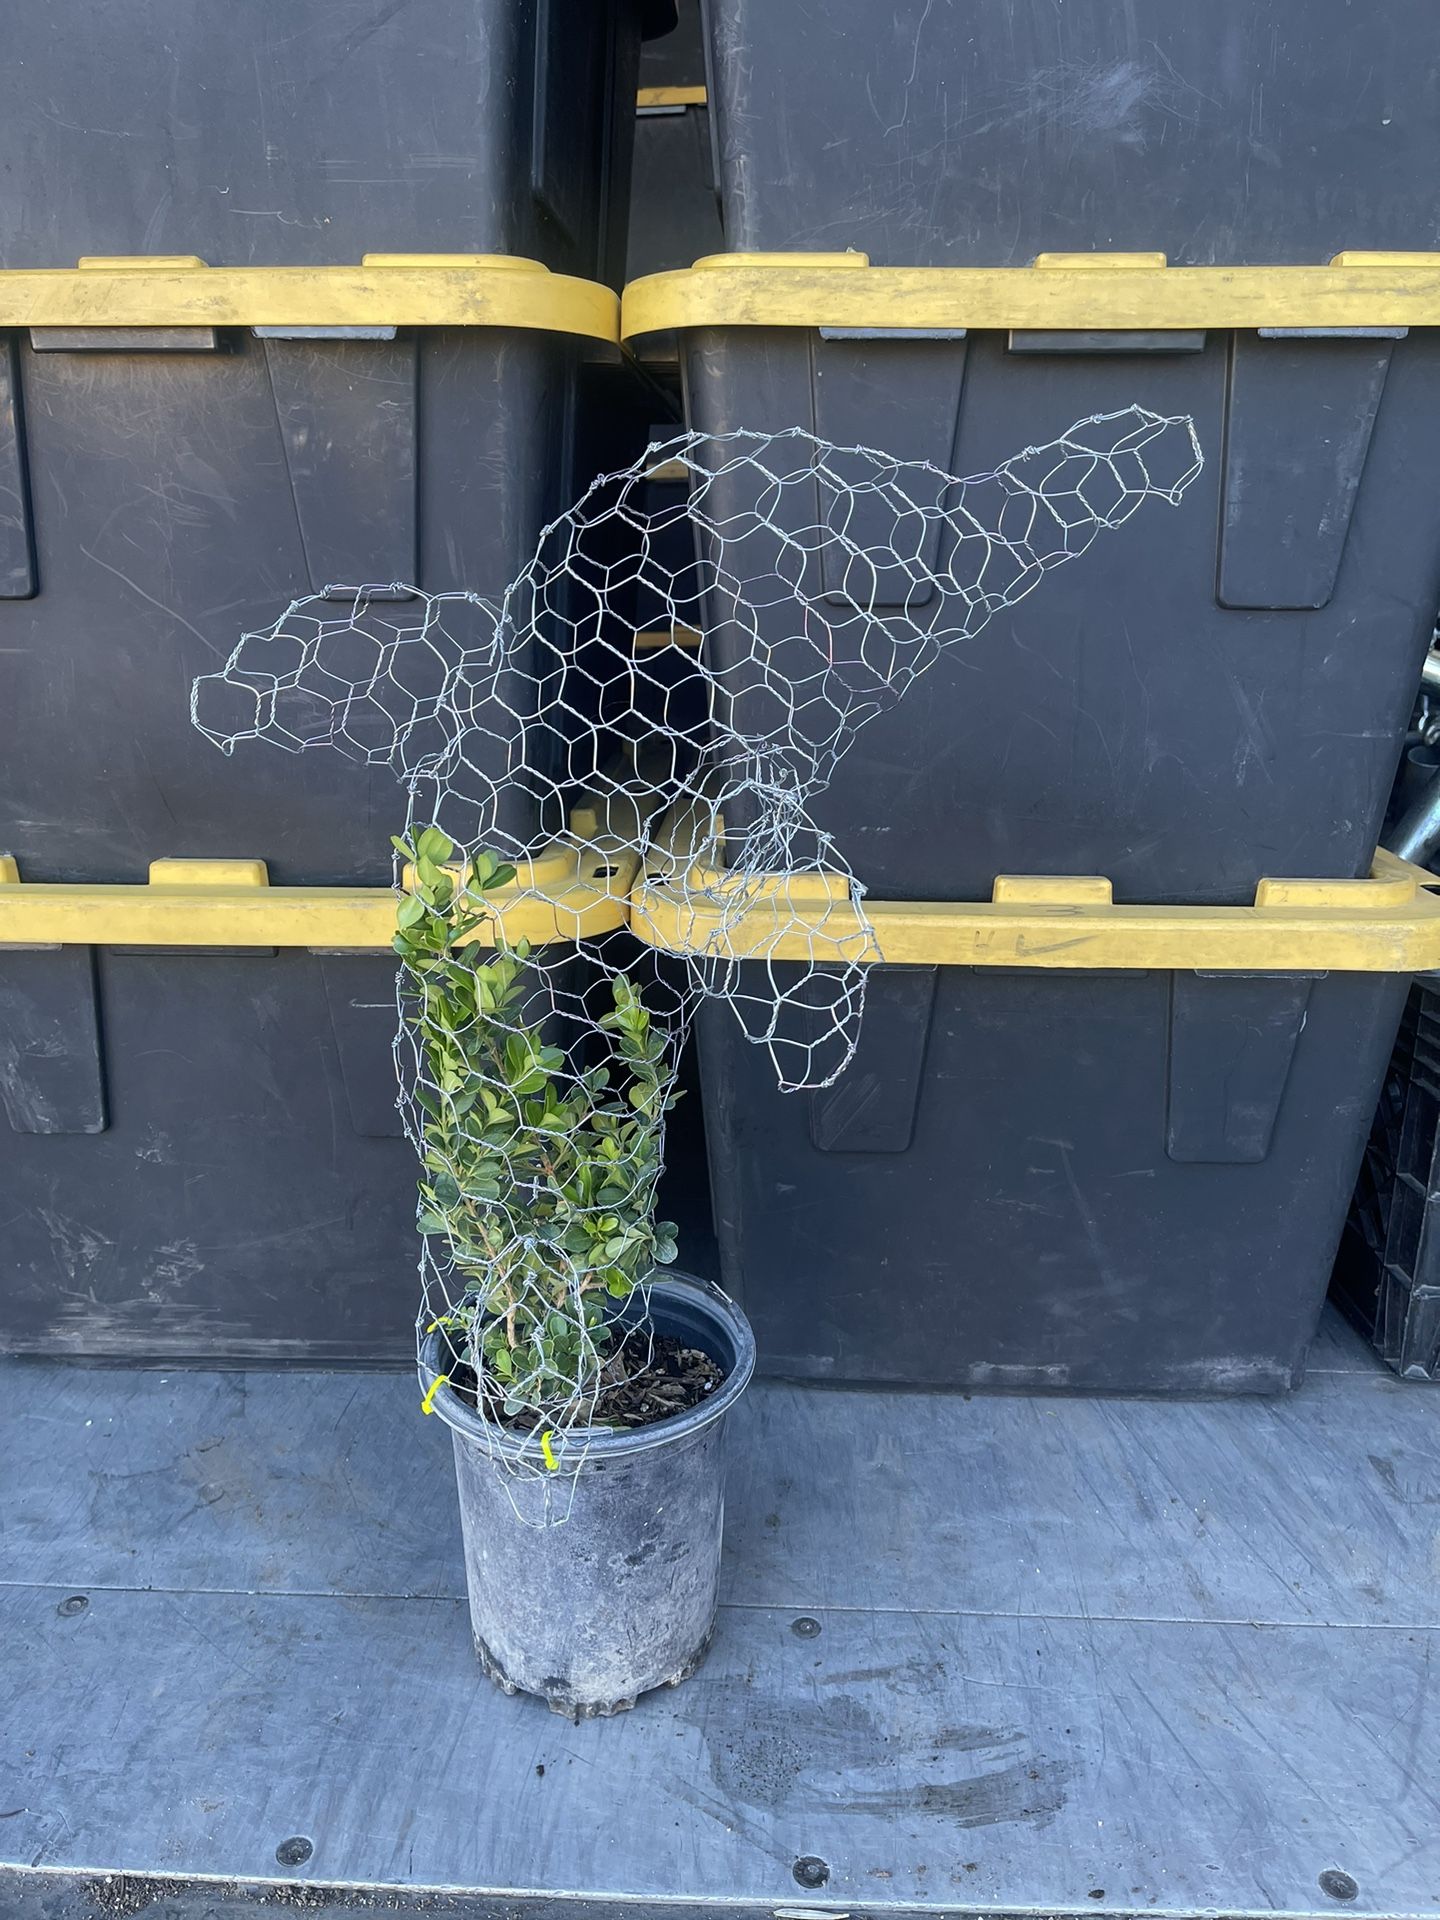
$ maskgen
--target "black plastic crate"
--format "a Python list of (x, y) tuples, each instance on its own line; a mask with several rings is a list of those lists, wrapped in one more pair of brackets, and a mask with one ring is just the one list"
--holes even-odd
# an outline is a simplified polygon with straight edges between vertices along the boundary
[(1345, 1230), (1332, 1286), (1336, 1298), (1390, 1366), (1407, 1379), (1440, 1379), (1440, 1069), (1440, 981), (1433, 976), (1418, 980), (1412, 989), (1385, 1080)]

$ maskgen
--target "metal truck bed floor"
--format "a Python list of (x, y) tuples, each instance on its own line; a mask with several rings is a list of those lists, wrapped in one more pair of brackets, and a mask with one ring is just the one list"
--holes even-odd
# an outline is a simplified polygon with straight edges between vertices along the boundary
[(574, 1726), (481, 1680), (469, 1644), (446, 1431), (417, 1417), (413, 1380), (392, 1376), (95, 1371), (12, 1363), (0, 1370), (0, 1914), (11, 1920), (137, 1913), (228, 1918), (261, 1902), (463, 1916), (618, 1915), (653, 1903), (763, 1915), (817, 1909), (868, 1917), (901, 1907), (1011, 1913), (1435, 1914), (1440, 1908), (1440, 1719), (1430, 1682), (1440, 1625), (1440, 1399), (1396, 1381), (1332, 1318), (1301, 1393), (1277, 1402), (1192, 1403), (878, 1394), (757, 1385), (733, 1431), (726, 1599), (712, 1656), (696, 1679), (618, 1719)]

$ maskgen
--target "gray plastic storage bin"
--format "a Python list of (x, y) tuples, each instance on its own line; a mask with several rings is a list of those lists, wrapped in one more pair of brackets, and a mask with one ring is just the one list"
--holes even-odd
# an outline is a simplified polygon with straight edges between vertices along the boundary
[(717, 203), (711, 183), (708, 110), (701, 100), (641, 105), (637, 121), (627, 279), (687, 266), (724, 244)]
[[(0, 1266), (0, 1352), (183, 1364), (397, 1364), (412, 1355), (420, 1244), (415, 1230), (417, 1163), (397, 1110), (394, 891), (271, 886), (252, 863), (162, 863), (143, 886), (30, 885), (11, 861), (0, 861), (0, 1180), (6, 1223)], [(563, 860), (554, 849), (544, 870), (556, 891), (604, 927), (618, 925), (625, 907), (610, 891), (606, 856), (572, 846)], [(548, 935), (526, 906), (527, 923), (563, 993), (579, 990), (573, 913), (558, 908)], [(522, 872), (517, 892), (540, 884)]]
[[(1173, 272), (1158, 259), (1060, 259), (1029, 270), (890, 272), (836, 255), (747, 261), (727, 256), (629, 288), (623, 326), (632, 339), (678, 330), (688, 424), (702, 434), (806, 432), (841, 450), (861, 446), (953, 476), (983, 474), (1091, 419), (1136, 408), (1193, 425), (1205, 465), (1174, 505), (1157, 493), (1065, 565), (1046, 565), (1028, 593), (967, 638), (949, 642), (901, 697), (879, 678), (888, 633), (902, 665), (919, 636), (963, 627), (974, 585), (932, 510), (920, 566), (903, 565), (893, 544), (907, 535), (884, 491), (841, 496), (807, 483), (772, 488), (769, 472), (806, 478), (817, 455), (805, 439), (696, 446), (694, 459), (721, 472), (706, 488), (705, 515), (734, 537), (700, 540), (700, 560), (727, 576), (704, 610), (707, 658), (735, 685), (760, 640), (771, 666), (737, 697), (736, 726), (759, 739), (778, 737), (818, 660), (805, 610), (858, 607), (878, 623), (864, 662), (834, 664), (830, 692), (799, 721), (824, 730), (844, 698), (878, 713), (849, 735), (836, 771), (809, 809), (865, 885), (893, 899), (985, 899), (997, 872), (1106, 873), (1120, 900), (1246, 903), (1263, 875), (1363, 875), (1377, 841), (1440, 593), (1440, 255), (1396, 267), (1378, 259), (1334, 269)], [(1174, 484), (1191, 454), (1183, 425), (1150, 452), (1159, 486)], [(945, 492), (917, 465), (898, 474), (899, 495), (932, 508)], [(863, 481), (874, 470), (837, 452), (830, 465)], [(1002, 583), (1012, 562), (998, 542), (986, 563)], [(995, 485), (985, 503), (1008, 532)], [(1100, 508), (1119, 497), (1100, 474)]]
[(1120, 6), (1019, 0), (984, 7), (953, 0), (826, 0), (702, 0), (708, 27), (709, 84), (728, 246), (744, 250), (853, 247), (888, 265), (1022, 265), (1047, 250), (1164, 248), (1180, 264), (1311, 262), (1347, 247), (1426, 248), (1438, 240), (1432, 181), (1440, 174), (1440, 45), (1429, 0), (1366, 7), (1347, 0), (1213, 0), (1202, 6), (1143, 0)]
[[(1163, 972), (1121, 976), (1007, 974), (889, 969), (872, 982), (866, 1041), (848, 1077), (824, 1094), (784, 1096), (724, 1009), (703, 1014), (701, 1057), (721, 1277), (755, 1324), (763, 1370), (788, 1377), (930, 1386), (1203, 1393), (1275, 1392), (1296, 1385), (1320, 1314), (1354, 1176), (1406, 986), (1396, 978), (1225, 982)], [(1255, 1087), (1224, 1088), (1240, 1060), (1263, 1088), (1256, 1112), (1241, 1111)], [(1167, 1088), (1167, 1048), (1183, 1049), (1185, 1081)]]
[[(396, 582), (434, 592), (470, 589), (493, 606), (533, 553), (541, 527), (571, 497), (577, 362), (589, 350), (614, 352), (615, 300), (608, 290), (517, 261), (420, 261), (374, 256), (362, 268), (248, 271), (149, 261), (50, 274), (0, 274), (0, 394), (0, 577), (0, 710), (19, 717), (0, 760), (0, 843), (30, 880), (137, 880), (161, 857), (263, 857), (277, 882), (389, 880), (389, 838), (403, 803), (393, 770), (332, 752), (220, 754), (190, 723), (191, 681), (220, 667), (244, 631), (269, 629), (293, 599), (340, 589), (311, 613), (341, 619), (357, 585), (377, 586), (377, 617), (403, 624), (422, 603), (389, 590)], [(524, 841), (560, 830), (533, 798), (506, 782), (506, 832)], [(406, 652), (404, 689), (385, 676), (384, 700), (437, 693), (441, 662), (416, 647)], [(518, 749), (534, 675), (521, 676), (511, 734), (493, 729), (491, 772), (501, 778)], [(245, 725), (242, 705), (209, 688), (201, 715), (219, 733)], [(298, 738), (324, 737), (330, 709), (318, 698), (288, 708)], [(488, 613), (453, 609), (449, 624), (482, 639)]]
[(705, 62), (698, 0), (679, 0), (677, 28), (642, 47), (626, 280), (685, 266), (725, 245), (712, 162), (712, 144), (705, 81)]
[(6, 10), (6, 57), (0, 75), (0, 267), (47, 267), (81, 255), (194, 252), (216, 264), (343, 264), (367, 249), (522, 254), (562, 271), (619, 283), (624, 264), (634, 100), (641, 34), (674, 26), (673, 0), (428, 0), (424, 7), (377, 8), (370, 0), (249, 0), (248, 5), (172, 5), (169, 0), (50, 0)]
[[(1228, 1394), (1282, 1391), (1300, 1380), (1412, 968), (1440, 950), (1440, 908), (1409, 871), (1382, 861), (1371, 883), (1279, 883), (1249, 909), (1115, 908), (1092, 881), (1008, 880), (993, 903), (917, 912), (902, 904), (865, 903), (872, 953), (856, 1057), (829, 1087), (780, 1093), (771, 1059), (720, 1002), (701, 1010), (700, 1061), (721, 1283), (745, 1304), (765, 1371), (804, 1379), (949, 1387)], [(823, 973), (846, 940), (852, 910), (796, 902), (778, 916), (763, 897), (741, 920), (660, 886), (643, 895), (636, 924), (660, 947), (742, 957), (738, 990), (757, 1007), (790, 992), (782, 1038), (822, 1042), (830, 1029), (829, 995), (799, 984), (806, 953)]]
[(414, 1153), (401, 1136), (391, 1044), (396, 1026), (394, 964), (384, 956), (118, 951), (80, 947), (0, 955), (1, 1051), (9, 1060), (0, 1125), (0, 1182), (7, 1196), (4, 1260), (0, 1278), (0, 1350), (47, 1356), (202, 1364), (402, 1364), (410, 1353), (418, 1289)]

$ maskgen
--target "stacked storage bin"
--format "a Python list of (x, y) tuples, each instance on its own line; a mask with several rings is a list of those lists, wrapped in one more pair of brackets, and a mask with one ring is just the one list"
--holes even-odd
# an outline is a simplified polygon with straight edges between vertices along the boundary
[[(1440, 257), (1341, 251), (1424, 246), (1433, 234), (1423, 182), (1440, 158), (1435, 76), (1417, 4), (1372, 19), (1284, 0), (1076, 18), (1021, 6), (989, 26), (970, 10), (906, 0), (881, 12), (845, 3), (817, 18), (769, 0), (707, 0), (709, 81), (728, 254), (627, 290), (626, 337), (679, 333), (688, 423), (707, 432), (796, 428), (961, 474), (982, 472), (1086, 417), (1134, 405), (1192, 418), (1207, 464), (1180, 507), (1141, 514), (928, 669), (924, 684), (860, 732), (814, 811), (885, 916), (922, 902), (924, 941), (887, 954), (871, 980), (859, 1059), (830, 1090), (783, 1096), (722, 1007), (701, 1025), (706, 1113), (723, 1275), (753, 1317), (763, 1360), (778, 1372), (833, 1380), (1233, 1392), (1283, 1389), (1300, 1377), (1408, 979), (1426, 940), (1355, 950), (1305, 947), (1305, 917), (1391, 912), (1431, 925), (1421, 881), (1389, 869), (1367, 880), (1440, 590)], [(1009, 916), (1048, 900), (1047, 956), (961, 937), (975, 913)], [(1157, 958), (1138, 930), (1168, 907), (1189, 939)], [(722, 668), (745, 644), (716, 605), (704, 642)], [(1350, 78), (1361, 44), (1384, 103), (1357, 115)], [(1104, 919), (1104, 948), (1059, 937), (1074, 915)], [(1263, 140), (1250, 111), (1258, 76), (1266, 84)], [(1237, 931), (1222, 959), (1206, 958), (1215, 928)], [(1303, 902), (1298, 921), (1267, 917), (1280, 897)]]
[[(417, 26), (358, 4), (205, 10), (182, 22), (144, 0), (94, 10), (61, 0), (17, 24), (0, 96), (0, 513), (0, 707), (11, 720), (0, 775), (0, 1082), (0, 1172), (9, 1220), (0, 1290), (0, 1346), (11, 1350), (212, 1361), (372, 1361), (405, 1356), (414, 1294), (413, 1164), (395, 1110), (389, 835), (403, 819), (404, 797), (389, 767), (329, 753), (220, 755), (189, 724), (189, 684), (298, 597), (372, 582), (403, 623), (408, 596), (388, 583), (498, 596), (574, 489), (579, 369), (596, 351), (614, 357), (624, 233), (640, 31), (666, 25), (666, 10), (637, 0), (443, 1)], [(520, 808), (504, 826), (540, 851), (563, 822)], [(315, 704), (294, 710), (297, 741), (325, 731)]]
[(8, 22), (6, 63), (0, 77), (0, 175), (8, 186), (0, 217), (0, 265), (50, 267), (84, 255), (187, 253), (239, 266), (348, 264), (362, 251), (500, 253), (539, 260), (557, 271), (620, 285), (624, 269), (640, 37), (674, 28), (673, 0), (431, 0), (419, 18), (406, 9), (379, 12), (365, 0), (253, 0), (246, 7), (176, 10), (160, 0), (52, 0)]
[(705, 78), (705, 60), (698, 0), (680, 0), (676, 30), (648, 41), (642, 49), (626, 280), (687, 266), (723, 246)]

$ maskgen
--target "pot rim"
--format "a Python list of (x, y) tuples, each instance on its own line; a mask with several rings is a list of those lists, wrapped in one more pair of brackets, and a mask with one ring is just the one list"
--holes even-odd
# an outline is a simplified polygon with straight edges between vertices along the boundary
[[(743, 1393), (755, 1370), (756, 1350), (753, 1332), (743, 1310), (714, 1283), (683, 1272), (657, 1273), (645, 1286), (651, 1300), (671, 1296), (698, 1310), (726, 1334), (736, 1353), (735, 1361), (715, 1393), (688, 1410), (639, 1428), (590, 1430), (575, 1469), (589, 1462), (624, 1458), (688, 1440), (724, 1417)], [(417, 1369), (420, 1383), (432, 1408), (450, 1429), (509, 1466), (546, 1467), (540, 1442), (534, 1435), (513, 1438), (501, 1435), (440, 1380), (439, 1351), (442, 1335), (437, 1329), (424, 1340)], [(552, 1430), (552, 1451), (565, 1468), (565, 1432)]]

